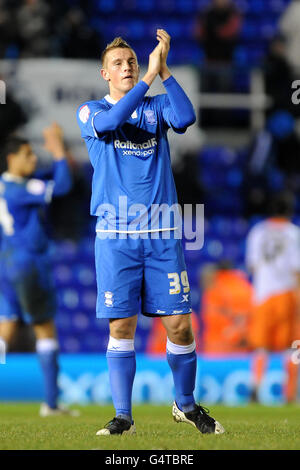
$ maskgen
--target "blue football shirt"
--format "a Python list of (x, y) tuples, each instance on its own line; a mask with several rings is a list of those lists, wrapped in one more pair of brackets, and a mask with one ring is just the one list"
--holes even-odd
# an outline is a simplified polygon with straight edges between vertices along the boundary
[(0, 178), (0, 214), (1, 236), (1, 251), (21, 250), (33, 253), (37, 253), (46, 250), (48, 246), (48, 239), (45, 228), (45, 206), (50, 203), (53, 195), (62, 195), (69, 191), (71, 187), (71, 177), (67, 162), (63, 159), (54, 163), (53, 180), (44, 180), (36, 178), (23, 178), (15, 176), (7, 172), (3, 173)]
[(105, 111), (109, 111), (116, 103), (109, 95), (98, 101), (90, 101), (82, 104), (77, 111), (77, 120), (87, 147), (90, 160), (94, 169), (92, 187), (91, 210), (92, 215), (98, 216), (97, 231), (152, 231), (164, 229), (175, 228), (180, 218), (178, 209), (176, 189), (171, 167), (170, 152), (167, 136), (168, 129), (172, 127), (177, 132), (182, 133), (186, 129), (175, 129), (171, 122), (172, 110), (168, 95), (164, 94), (152, 97), (144, 96), (127, 120), (120, 127), (101, 133), (97, 133), (94, 123), (95, 117), (101, 112), (105, 120)]

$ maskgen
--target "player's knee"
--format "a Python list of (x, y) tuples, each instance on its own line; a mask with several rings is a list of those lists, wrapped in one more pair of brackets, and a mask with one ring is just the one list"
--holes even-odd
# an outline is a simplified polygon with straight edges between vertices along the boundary
[(131, 339), (134, 337), (135, 331), (135, 326), (136, 328), (135, 322), (134, 322), (129, 319), (125, 319), (121, 321), (119, 320), (110, 322), (110, 335), (117, 339)]
[(0, 338), (6, 343), (7, 347), (12, 343), (15, 337), (16, 332), (17, 328), (17, 323), (15, 322), (3, 322), (1, 325), (0, 334)]
[(181, 323), (172, 328), (172, 330), (168, 336), (173, 342), (181, 344), (191, 344), (194, 340), (194, 338), (192, 330), (190, 325), (189, 324)]

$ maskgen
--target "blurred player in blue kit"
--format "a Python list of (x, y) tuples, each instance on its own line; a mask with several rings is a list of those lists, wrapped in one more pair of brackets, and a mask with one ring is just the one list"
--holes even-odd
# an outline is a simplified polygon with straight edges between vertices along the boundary
[[(191, 308), (190, 291), (181, 242), (176, 235), (178, 227), (176, 217), (158, 217), (157, 206), (172, 207), (177, 204), (177, 197), (171, 166), (167, 132), (169, 128), (182, 134), (196, 119), (192, 104), (169, 70), (166, 63), (171, 39), (166, 31), (157, 29), (158, 44), (149, 56), (148, 70), (139, 82), (139, 68), (135, 51), (121, 38), (115, 38), (102, 53), (101, 77), (108, 83), (109, 93), (102, 100), (83, 103), (77, 110), (77, 119), (94, 169), (91, 204), (91, 214), (97, 216), (95, 248), (95, 257), (98, 293), (97, 300), (97, 318), (109, 318), (110, 334), (107, 349), (107, 359), (112, 397), (116, 415), (97, 435), (132, 434), (136, 432), (132, 414), (132, 390), (136, 367), (134, 341), (138, 312), (150, 316), (160, 316), (167, 333), (167, 359), (173, 374), (175, 390), (175, 399), (172, 410), (175, 421), (189, 423), (203, 433), (222, 433), (225, 429), (194, 401), (194, 393), (197, 361), (194, 336), (191, 326)], [(154, 80), (159, 74), (167, 93), (151, 97), (145, 95)]]
[(45, 211), (53, 196), (62, 196), (70, 190), (72, 184), (70, 172), (65, 156), (62, 130), (58, 124), (54, 123), (44, 130), (45, 149), (51, 153), (53, 158), (53, 180), (38, 179), (33, 176), (37, 165), (37, 158), (30, 144), (26, 139), (15, 136), (9, 137), (2, 151), (3, 157), (6, 161), (7, 170), (0, 176), (0, 225), (1, 231), (0, 254), (0, 340), (8, 348), (16, 332), (19, 320), (32, 324), (36, 338), (36, 350), (39, 357), (44, 380), (45, 400), (40, 409), (40, 416), (46, 416), (69, 413), (72, 412), (57, 404), (58, 392), (57, 382), (58, 370), (58, 342), (53, 318), (56, 312), (55, 293), (51, 275), (49, 253), (49, 242), (44, 223)]

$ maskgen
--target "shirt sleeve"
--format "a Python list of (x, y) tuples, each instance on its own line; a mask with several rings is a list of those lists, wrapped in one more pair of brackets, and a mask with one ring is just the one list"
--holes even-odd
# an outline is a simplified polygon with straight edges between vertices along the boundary
[(172, 76), (163, 82), (163, 84), (167, 92), (167, 96), (165, 98), (165, 102), (162, 111), (164, 121), (167, 126), (173, 128), (174, 132), (181, 133), (185, 132), (186, 128), (193, 124), (196, 120), (195, 112), (192, 104), (182, 88), (173, 76)]
[(49, 204), (52, 200), (52, 196), (62, 196), (69, 192), (72, 186), (72, 180), (67, 160), (63, 159), (54, 162), (53, 173), (53, 179), (45, 181), (41, 179), (31, 178), (27, 181), (26, 185), (22, 187), (22, 194), (15, 194), (18, 200), (21, 205), (42, 205)]
[(99, 137), (94, 127), (94, 119), (97, 114), (105, 111), (105, 107), (97, 102), (86, 102), (79, 107), (77, 111), (77, 120), (81, 133), (82, 138), (92, 137), (97, 138)]
[(131, 115), (143, 98), (149, 87), (145, 82), (141, 81), (139, 83), (114, 105), (109, 110), (96, 103), (87, 103), (80, 107), (77, 114), (78, 118), (78, 122), (82, 133), (82, 137), (93, 137), (100, 138), (108, 132), (115, 130), (123, 125)]
[(105, 113), (96, 115), (94, 119), (94, 127), (98, 134), (106, 133), (106, 132), (115, 130), (122, 126), (127, 120), (131, 115), (138, 105), (143, 98), (149, 87), (145, 82), (141, 81), (112, 107), (107, 111)]

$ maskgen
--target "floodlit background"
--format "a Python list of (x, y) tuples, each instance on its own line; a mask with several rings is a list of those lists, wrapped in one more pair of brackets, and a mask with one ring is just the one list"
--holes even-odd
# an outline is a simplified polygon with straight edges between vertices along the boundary
[[(297, 80), (300, 76), (300, 1), (280, 0), (79, 0), (38, 0), (10, 1), (0, 0), (0, 78), (6, 83), (6, 104), (0, 104), (0, 140), (14, 130), (30, 138), (39, 155), (42, 167), (50, 163), (42, 148), (42, 128), (54, 120), (63, 126), (75, 183), (70, 194), (55, 201), (49, 215), (54, 226), (52, 251), (53, 269), (58, 299), (57, 325), (62, 356), (60, 383), (62, 399), (71, 403), (105, 402), (110, 400), (105, 358), (108, 330), (107, 322), (95, 319), (96, 286), (93, 251), (95, 219), (89, 216), (89, 205), (92, 171), (75, 117), (76, 109), (82, 102), (103, 97), (108, 91), (99, 73), (101, 49), (116, 36), (123, 36), (136, 52), (143, 72), (149, 55), (156, 43), (155, 32), (158, 27), (166, 29), (172, 38), (168, 64), (194, 105), (198, 120), (183, 137), (169, 133), (175, 180), (180, 204), (205, 204), (205, 240), (202, 250), (185, 251), (187, 267), (191, 289), (199, 357), (197, 397), (206, 402), (244, 403), (250, 399), (249, 388), (251, 380), (251, 350), (248, 339), (248, 326), (251, 313), (251, 278), (245, 267), (245, 240), (250, 227), (267, 215), (268, 204), (274, 194), (283, 189), (289, 189), (296, 197), (295, 223), (300, 225), (300, 107), (297, 103)], [(135, 401), (163, 402), (172, 400), (171, 374), (164, 359), (165, 339), (158, 322), (140, 316), (134, 347), (140, 355), (134, 394)], [(23, 325), (5, 365), (0, 365), (0, 400), (40, 400), (43, 394), (37, 361), (34, 355), (34, 339), (29, 328)], [(283, 356), (273, 355), (259, 399), (265, 403), (282, 403)], [(216, 309), (222, 309), (222, 301), (231, 314), (224, 324), (220, 312), (216, 310), (212, 321), (208, 313), (220, 290), (215, 269), (223, 266), (230, 261), (234, 276), (228, 283)], [(227, 15), (221, 19), (217, 10), (214, 15), (207, 8), (227, 3)], [(154, 94), (165, 92), (157, 78), (150, 91)], [(206, 333), (213, 322), (213, 331), (208, 338)], [(212, 27), (218, 20), (222, 24), (218, 29)], [(216, 289), (207, 297), (208, 287)]]

